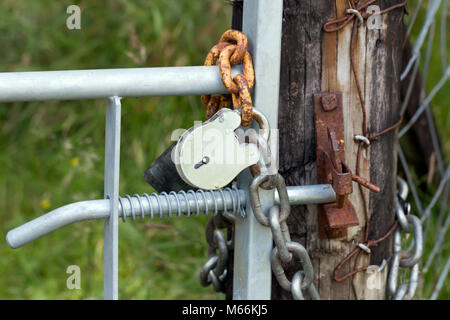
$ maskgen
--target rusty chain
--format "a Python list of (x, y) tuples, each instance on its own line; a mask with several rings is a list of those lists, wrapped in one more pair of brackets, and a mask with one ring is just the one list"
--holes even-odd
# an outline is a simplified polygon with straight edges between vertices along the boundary
[[(291, 209), (287, 200), (288, 209), (281, 204), (281, 208), (275, 205), (270, 211), (270, 219), (264, 216), (260, 203), (257, 189), (261, 186), (267, 189), (276, 187), (282, 199), (284, 179), (278, 174), (274, 176), (260, 175), (257, 167), (253, 166), (251, 171), (254, 177), (250, 192), (252, 208), (258, 221), (263, 225), (270, 226), (274, 237), (275, 246), (272, 252), (272, 269), (281, 287), (292, 292), (294, 300), (303, 298), (302, 289), (306, 290), (313, 299), (320, 298), (310, 278), (314, 271), (306, 262), (310, 260), (305, 248), (297, 243), (291, 242), (287, 225), (285, 221)], [(254, 73), (252, 59), (247, 50), (247, 38), (242, 32), (235, 30), (227, 30), (221, 37), (218, 44), (211, 48), (203, 64), (207, 66), (215, 65), (219, 59), (219, 69), (222, 82), (231, 95), (209, 95), (202, 95), (201, 100), (206, 109), (206, 118), (208, 119), (223, 107), (241, 108), (242, 126), (248, 126), (253, 121), (253, 105), (250, 90), (254, 85)], [(355, 81), (363, 115), (362, 128), (362, 135), (355, 136), (355, 141), (358, 145), (355, 175), (359, 178), (361, 149), (370, 145), (370, 141), (375, 141), (381, 136), (397, 128), (402, 123), (402, 118), (395, 124), (377, 133), (368, 132), (365, 105), (354, 60), (354, 45), (357, 29), (365, 19), (373, 14), (366, 11), (367, 7), (377, 1), (371, 0), (361, 3), (357, 0), (349, 0), (350, 7), (346, 11), (346, 16), (327, 22), (324, 26), (324, 32), (335, 32), (342, 29), (353, 20), (353, 25), (350, 46), (350, 62)], [(224, 291), (222, 283), (226, 276), (227, 246), (232, 246), (232, 242), (224, 244), (225, 239), (222, 232), (217, 229), (224, 226), (223, 221), (213, 216), (208, 223), (207, 230), (207, 239), (210, 246), (208, 250), (209, 259), (202, 269), (200, 278), (202, 285), (208, 285), (212, 283), (216, 291)], [(342, 260), (336, 267), (334, 271), (334, 280), (340, 282), (367, 268), (358, 266), (359, 258), (363, 251), (375, 246), (389, 237), (396, 229), (398, 225), (397, 220), (381, 239), (368, 240), (370, 224), (370, 218), (364, 204), (366, 220), (364, 241)], [(304, 271), (298, 271), (291, 281), (287, 280), (282, 264), (292, 260), (293, 256), (292, 252), (302, 263)], [(341, 277), (338, 276), (339, 270), (356, 254), (354, 270)], [(243, 73), (231, 78), (231, 66), (242, 63)], [(408, 0), (380, 11), (380, 15), (398, 8), (404, 7)], [(362, 185), (367, 181), (363, 179), (352, 179)]]
[[(211, 118), (219, 109), (232, 107), (236, 109), (240, 108), (241, 120), (241, 125), (246, 126), (250, 125), (254, 119), (260, 124), (260, 130), (262, 125), (259, 113), (253, 111), (253, 104), (250, 90), (254, 87), (255, 78), (252, 59), (250, 54), (247, 50), (248, 41), (246, 35), (239, 31), (235, 30), (227, 30), (222, 35), (218, 43), (210, 49), (205, 59), (204, 64), (206, 66), (216, 65), (218, 61), (221, 81), (230, 94), (214, 95), (202, 95), (201, 98), (202, 103), (206, 109), (206, 119)], [(230, 231), (233, 232), (234, 216), (226, 213), (226, 209), (223, 215), (215, 215), (211, 217), (207, 224), (206, 231), (206, 239), (209, 245), (208, 252), (208, 259), (202, 268), (200, 274), (200, 281), (203, 286), (207, 286), (212, 284), (216, 292), (224, 292), (225, 288), (223, 284), (227, 275), (227, 265), (229, 252), (233, 247), (233, 240), (226, 241), (224, 233), (220, 228), (227, 228), (231, 225)], [(237, 74), (232, 79), (231, 72), (231, 66), (242, 64), (243, 74)], [(253, 175), (261, 171), (258, 164), (254, 164), (251, 168)], [(300, 284), (300, 278), (297, 280)]]
[[(225, 107), (229, 108), (232, 104), (234, 109), (242, 108), (241, 117), (242, 120), (241, 125), (246, 127), (252, 123), (253, 115), (253, 105), (250, 90), (254, 85), (255, 79), (252, 59), (247, 49), (248, 39), (242, 32), (235, 30), (227, 30), (221, 37), (218, 44), (212, 47), (205, 60), (204, 65), (209, 66), (214, 65), (219, 62), (220, 77), (225, 87), (232, 95), (218, 95), (214, 96), (208, 95), (202, 95), (201, 100), (206, 109), (206, 119), (208, 119), (220, 109)], [(232, 78), (231, 75), (231, 66), (242, 63), (243, 74), (238, 74)]]
[[(360, 175), (360, 162), (362, 148), (368, 148), (371, 141), (375, 141), (381, 136), (399, 127), (402, 121), (402, 117), (393, 125), (379, 132), (373, 133), (368, 131), (367, 126), (367, 119), (365, 103), (359, 80), (354, 57), (354, 48), (357, 37), (357, 29), (365, 20), (374, 13), (367, 12), (367, 8), (377, 0), (369, 0), (364, 2), (356, 0), (349, 0), (349, 6), (344, 17), (333, 19), (324, 24), (323, 28), (325, 32), (335, 32), (340, 30), (353, 21), (350, 45), (350, 63), (360, 102), (362, 115), (362, 135), (355, 135), (355, 141), (358, 145), (355, 172), (356, 176)], [(345, 257), (336, 267), (333, 275), (335, 281), (339, 282), (343, 281), (357, 273), (365, 270), (369, 267), (359, 267), (359, 260), (362, 253), (366, 251), (364, 248), (369, 248), (375, 246), (389, 237), (396, 229), (398, 225), (396, 220), (391, 228), (380, 238), (369, 240), (370, 220), (370, 216), (367, 211), (365, 198), (362, 197), (365, 214), (365, 224), (364, 241)], [(355, 255), (355, 261), (353, 270), (342, 276), (337, 275), (341, 268)], [(384, 14), (398, 8), (404, 8), (409, 0), (406, 0), (400, 3), (379, 11), (378, 14)], [(360, 186), (362, 182), (355, 180)]]

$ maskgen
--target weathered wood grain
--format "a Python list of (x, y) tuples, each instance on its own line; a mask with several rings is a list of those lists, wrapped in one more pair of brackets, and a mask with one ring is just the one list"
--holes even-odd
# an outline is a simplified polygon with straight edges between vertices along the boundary
[[(372, 62), (372, 71), (366, 80), (373, 84), (369, 92), (365, 93), (371, 96), (371, 103), (369, 128), (370, 132), (378, 132), (396, 123), (399, 119), (401, 90), (400, 85), (400, 75), (402, 71), (402, 44), (405, 34), (403, 19), (404, 9), (397, 9), (383, 16), (383, 20), (386, 25), (386, 29), (370, 31), (369, 36), (373, 39), (369, 55)], [(370, 146), (371, 163), (370, 172), (372, 181), (381, 188), (381, 192), (378, 194), (370, 193), (370, 209), (372, 213), (369, 238), (379, 238), (392, 226), (394, 219), (396, 188), (397, 158), (397, 129), (382, 136)], [(372, 250), (371, 264), (380, 264), (382, 260), (390, 257), (392, 242), (390, 237), (387, 241), (381, 243)], [(383, 0), (379, 3), (381, 8), (385, 8), (400, 1)]]
[[(352, 24), (338, 32), (325, 34), (322, 30), (323, 23), (337, 16), (343, 16), (348, 1), (305, 1), (284, 1), (284, 10), (279, 120), (280, 136), (280, 171), (289, 185), (316, 183), (314, 126), (312, 94), (323, 91), (342, 91), (344, 96), (344, 129), (347, 164), (355, 171), (357, 146), (353, 141), (354, 134), (362, 134), (362, 114), (356, 87), (351, 70), (349, 52)], [(336, 265), (363, 239), (365, 222), (364, 203), (373, 215), (370, 237), (379, 237), (392, 225), (394, 215), (395, 175), (396, 171), (395, 132), (382, 137), (369, 148), (362, 153), (360, 175), (380, 185), (382, 191), (379, 196), (364, 190), (360, 191), (356, 184), (350, 198), (357, 212), (360, 225), (349, 229), (346, 239), (319, 240), (317, 234), (317, 215), (315, 206), (293, 207), (288, 223), (293, 239), (305, 245), (310, 253), (316, 273), (316, 283), (322, 299), (356, 299), (351, 279), (338, 283), (331, 278)], [(398, 121), (399, 103), (399, 77), (401, 53), (402, 8), (384, 16), (385, 30), (367, 30), (365, 26), (359, 28), (354, 54), (359, 80), (366, 104), (368, 127), (370, 132), (380, 131)], [(373, 249), (372, 263), (377, 264), (390, 255), (390, 240)], [(273, 281), (273, 299), (291, 299), (290, 294), (280, 289), (277, 283)], [(392, 0), (379, 2), (380, 7), (384, 8), (398, 2)], [(365, 254), (360, 260), (361, 265), (369, 265), (369, 257)], [(292, 264), (289, 268), (288, 277), (300, 267)], [(353, 265), (348, 265), (341, 269), (342, 273), (349, 272)]]
[[(357, 146), (353, 141), (353, 135), (362, 133), (361, 125), (362, 121), (361, 109), (350, 65), (349, 53), (351, 24), (337, 33), (324, 33), (322, 27), (329, 20), (337, 16), (343, 16), (348, 1), (342, 0), (284, 0), (280, 85), (279, 129), (280, 143), (280, 173), (285, 177), (287, 185), (307, 185), (316, 183), (314, 110), (312, 94), (324, 91), (342, 91), (344, 95), (344, 116), (346, 155), (348, 165), (354, 172)], [(376, 293), (363, 286), (371, 272), (356, 276), (355, 282), (356, 290), (351, 279), (338, 283), (332, 279), (334, 268), (363, 238), (365, 218), (363, 195), (371, 217), (370, 239), (382, 236), (392, 224), (394, 218), (396, 161), (396, 130), (381, 137), (362, 153), (360, 175), (380, 186), (382, 190), (380, 194), (369, 193), (365, 189), (361, 193), (357, 185), (353, 184), (354, 192), (350, 198), (357, 211), (360, 225), (349, 229), (346, 239), (318, 240), (317, 210), (314, 205), (292, 207), (291, 214), (287, 221), (293, 241), (301, 242), (310, 253), (315, 271), (315, 282), (322, 299), (383, 298), (384, 289), (376, 287)], [(355, 60), (362, 89), (366, 103), (369, 132), (377, 132), (395, 123), (399, 118), (400, 94), (401, 45), (403, 38), (403, 9), (398, 9), (382, 17), (386, 28), (379, 30), (369, 30), (363, 25), (358, 29), (358, 40), (355, 46)], [(364, 255), (359, 264), (380, 264), (383, 258), (388, 258), (392, 252), (390, 239), (372, 250), (371, 257)], [(272, 280), (272, 299), (292, 299), (291, 294), (281, 289), (276, 281)], [(384, 0), (376, 2), (382, 9), (399, 2), (398, 0)], [(300, 266), (293, 263), (287, 267), (286, 273), (290, 279)], [(239, 10), (235, 9), (233, 17), (233, 25), (239, 27)], [(346, 265), (340, 272), (349, 272), (353, 265)]]

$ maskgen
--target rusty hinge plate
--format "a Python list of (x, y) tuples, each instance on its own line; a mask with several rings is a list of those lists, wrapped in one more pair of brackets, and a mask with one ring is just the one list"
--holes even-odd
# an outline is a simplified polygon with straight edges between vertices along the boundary
[(316, 148), (317, 179), (319, 184), (332, 184), (337, 196), (337, 200), (335, 203), (318, 205), (319, 217), (319, 238), (335, 238), (347, 236), (347, 227), (356, 226), (359, 222), (353, 206), (347, 197), (352, 191), (352, 175), (345, 162), (344, 127), (342, 105), (342, 92), (330, 92), (328, 93), (313, 94), (315, 112)]

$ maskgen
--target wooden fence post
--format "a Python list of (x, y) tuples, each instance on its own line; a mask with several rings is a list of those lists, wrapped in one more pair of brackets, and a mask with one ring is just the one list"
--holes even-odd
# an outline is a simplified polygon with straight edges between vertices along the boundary
[[(326, 22), (337, 17), (345, 16), (349, 2), (345, 0), (284, 0), (282, 47), (280, 82), (279, 132), (280, 136), (280, 171), (288, 185), (305, 185), (317, 183), (313, 94), (328, 91), (341, 91), (343, 95), (344, 131), (347, 165), (355, 172), (357, 145), (354, 141), (354, 135), (362, 133), (362, 116), (361, 107), (350, 63), (350, 43), (353, 22), (338, 32), (325, 33), (323, 27)], [(392, 225), (394, 220), (397, 162), (396, 157), (397, 129), (381, 136), (362, 152), (359, 174), (380, 187), (381, 191), (378, 195), (360, 188), (353, 182), (353, 193), (350, 197), (358, 216), (360, 226), (349, 228), (347, 237), (329, 240), (319, 240), (318, 233), (317, 207), (313, 205), (293, 207), (288, 222), (292, 240), (301, 242), (310, 253), (315, 271), (315, 282), (322, 299), (384, 299), (386, 268), (380, 274), (374, 266), (343, 282), (336, 282), (333, 278), (333, 272), (338, 263), (363, 240), (366, 220), (364, 204), (370, 217), (369, 239), (380, 238)], [(400, 83), (402, 44), (404, 35), (403, 8), (381, 15), (382, 27), (369, 29), (366, 22), (358, 28), (354, 49), (355, 64), (367, 110), (367, 127), (369, 132), (378, 132), (394, 124), (399, 119), (400, 99)], [(362, 253), (359, 266), (380, 265), (383, 259), (389, 259), (391, 252), (391, 237), (372, 249), (371, 255)], [(292, 299), (291, 294), (281, 289), (273, 278), (272, 283), (272, 299)], [(381, 10), (402, 1), (396, 0), (380, 0), (375, 3)], [(341, 275), (353, 270), (353, 259), (340, 270)], [(291, 278), (299, 266), (293, 264), (288, 267), (287, 276)], [(234, 9), (233, 24), (238, 27), (239, 10)], [(236, 6), (242, 5), (238, 0)]]
[[(350, 56), (352, 22), (340, 31), (329, 33), (323, 32), (323, 25), (331, 19), (344, 16), (349, 2), (344, 0), (328, 1), (293, 1), (285, 0), (282, 48), (279, 126), (280, 130), (280, 171), (290, 185), (316, 183), (314, 114), (312, 94), (325, 91), (341, 91), (343, 95), (344, 133), (347, 165), (355, 172), (357, 145), (354, 141), (355, 134), (362, 134), (362, 112), (355, 82), (351, 69)], [(379, 238), (393, 225), (396, 187), (396, 131), (394, 130), (373, 142), (370, 147), (362, 151), (360, 175), (378, 185), (382, 190), (378, 195), (361, 189), (353, 182), (353, 194), (349, 197), (355, 208), (360, 226), (349, 228), (347, 238), (320, 240), (318, 236), (317, 213), (316, 206), (294, 207), (288, 222), (293, 240), (302, 242), (311, 254), (316, 274), (316, 283), (322, 299), (344, 299), (383, 298), (385, 281), (376, 279), (386, 277), (386, 271), (373, 276), (373, 268), (355, 278), (337, 282), (333, 279), (333, 271), (340, 261), (363, 240), (365, 220), (364, 204), (371, 218), (369, 239)], [(403, 25), (403, 8), (381, 15), (382, 29), (369, 29), (365, 23), (358, 28), (354, 49), (355, 65), (366, 105), (368, 132), (378, 132), (397, 122), (399, 117), (400, 97), (401, 49)], [(372, 249), (372, 255), (362, 254), (359, 265), (379, 264), (390, 256), (392, 242), (388, 239)], [(290, 298), (290, 294), (282, 291), (274, 281), (273, 299)], [(386, 0), (375, 3), (383, 9), (399, 2), (395, 0)], [(353, 269), (353, 259), (340, 270), (341, 275)], [(299, 266), (292, 266), (293, 272)]]

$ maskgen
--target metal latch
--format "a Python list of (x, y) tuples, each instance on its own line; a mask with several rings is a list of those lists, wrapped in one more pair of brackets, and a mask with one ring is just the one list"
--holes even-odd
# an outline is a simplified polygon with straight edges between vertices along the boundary
[(359, 224), (358, 219), (353, 206), (347, 196), (352, 193), (352, 174), (345, 161), (344, 128), (342, 106), (342, 92), (335, 92), (333, 93), (324, 93), (314, 94), (315, 119), (316, 137), (316, 151), (317, 179), (319, 184), (331, 184), (336, 194), (336, 203), (324, 204), (318, 206), (319, 220), (319, 238), (335, 238), (347, 236), (347, 228)]
[(354, 208), (347, 196), (353, 192), (352, 180), (357, 182), (363, 186), (375, 192), (380, 192), (379, 188), (361, 177), (352, 173), (345, 160), (344, 128), (342, 104), (342, 92), (333, 92), (329, 93), (313, 94), (315, 113), (317, 179), (319, 184), (331, 184), (336, 194), (336, 202), (327, 204), (322, 204), (318, 206), (319, 220), (319, 238), (335, 238), (347, 236), (347, 227), (357, 226), (359, 222)]

